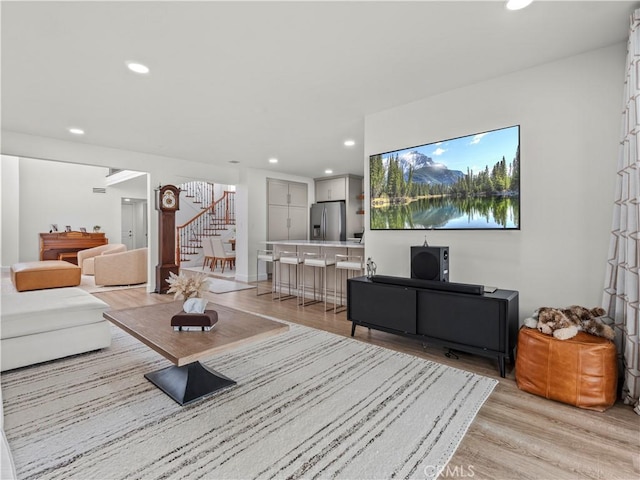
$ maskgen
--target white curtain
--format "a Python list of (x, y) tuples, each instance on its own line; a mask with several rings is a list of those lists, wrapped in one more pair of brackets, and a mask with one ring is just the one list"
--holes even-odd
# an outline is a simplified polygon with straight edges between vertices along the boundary
[(616, 194), (613, 212), (613, 219), (603, 301), (603, 306), (612, 320), (616, 334), (616, 345), (621, 359), (623, 382), (623, 395), (625, 403), (633, 405), (636, 413), (640, 414), (638, 399), (640, 395), (640, 358), (639, 335), (640, 326), (639, 303), (640, 288), (639, 277), (640, 237), (639, 231), (640, 217), (640, 142), (638, 137), (640, 131), (640, 8), (632, 14), (629, 38), (624, 93), (621, 141), (617, 169)]

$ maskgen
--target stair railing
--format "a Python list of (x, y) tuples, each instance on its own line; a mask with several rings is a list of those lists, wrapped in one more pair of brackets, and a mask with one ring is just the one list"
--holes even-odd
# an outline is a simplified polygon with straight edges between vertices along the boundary
[(187, 261), (186, 255), (196, 255), (202, 250), (202, 239), (209, 236), (218, 235), (228, 228), (229, 225), (235, 225), (236, 221), (235, 210), (235, 192), (229, 191), (225, 191), (221, 198), (211, 203), (208, 208), (204, 209), (184, 224), (176, 227), (176, 264), (180, 266), (181, 261)]
[(215, 202), (212, 207), (213, 218), (221, 225), (235, 225), (236, 221), (235, 212), (235, 191), (225, 191), (220, 199)]
[(194, 181), (192, 182), (185, 183), (179, 186), (180, 190), (185, 192), (185, 197), (191, 199), (192, 203), (197, 204), (201, 204), (201, 208), (206, 209), (213, 203), (214, 185), (208, 182)]

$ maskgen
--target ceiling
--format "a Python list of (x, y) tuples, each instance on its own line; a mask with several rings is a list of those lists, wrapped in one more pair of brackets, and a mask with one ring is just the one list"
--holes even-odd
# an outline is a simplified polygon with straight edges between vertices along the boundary
[[(327, 168), (335, 174), (363, 174), (364, 117), (376, 112), (526, 68), (627, 40), (629, 15), (640, 3), (609, 1), (538, 1), (522, 11), (506, 11), (503, 1), (411, 1), (189, 2), (13, 2), (1, 1), (1, 118), (3, 130), (147, 153), (217, 165), (269, 169), (312, 178), (324, 176)], [(124, 62), (132, 60), (145, 64), (152, 70), (146, 76), (128, 72)], [(68, 133), (69, 126), (85, 129), (83, 137)], [(348, 138), (356, 141), (351, 148), (342, 144)], [(278, 158), (278, 164), (267, 163), (270, 157)]]

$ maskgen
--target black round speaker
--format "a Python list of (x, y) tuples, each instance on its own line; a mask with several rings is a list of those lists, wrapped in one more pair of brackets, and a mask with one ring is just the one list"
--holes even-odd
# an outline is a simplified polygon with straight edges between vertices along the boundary
[(422, 251), (424, 252), (417, 253), (412, 260), (411, 266), (414, 279), (415, 278), (426, 280), (439, 280), (440, 271), (439, 258), (430, 252)]

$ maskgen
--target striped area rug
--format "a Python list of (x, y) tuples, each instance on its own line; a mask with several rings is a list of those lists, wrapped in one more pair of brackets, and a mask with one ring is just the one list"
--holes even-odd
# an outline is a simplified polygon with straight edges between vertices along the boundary
[(315, 329), (292, 324), (289, 332), (215, 357), (204, 363), (238, 382), (233, 388), (186, 407), (181, 407), (145, 379), (142, 374), (170, 365), (168, 361), (115, 327), (112, 348), (1, 374), (5, 411), (5, 428), (20, 479), (231, 479), (330, 478), (359, 479), (434, 478), (445, 467), (480, 408), (498, 381)]
[(244, 283), (221, 279), (215, 278), (211, 278), (208, 280), (209, 286), (209, 290), (210, 292), (219, 294), (241, 290), (256, 288), (255, 285), (251, 285)]

